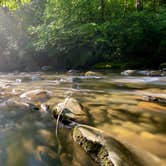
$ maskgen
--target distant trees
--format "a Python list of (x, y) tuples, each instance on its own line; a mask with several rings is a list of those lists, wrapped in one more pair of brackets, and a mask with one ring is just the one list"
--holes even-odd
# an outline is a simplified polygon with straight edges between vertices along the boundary
[[(11, 13), (7, 8), (3, 9), (10, 14), (15, 26), (11, 26), (10, 32), (18, 32), (18, 28), (20, 33), (13, 33), (14, 38), (18, 45), (18, 50), (22, 50), (21, 55), (19, 51), (14, 53), (21, 56), (23, 61), (31, 56), (36, 59), (39, 65), (52, 65), (61, 68), (80, 68), (90, 66), (102, 61), (121, 61), (119, 62), (130, 61), (133, 59), (138, 59), (139, 64), (145, 66), (157, 65), (165, 60), (164, 52), (166, 51), (165, 48), (166, 24), (164, 20), (166, 19), (166, 4), (165, 0), (85, 0), (27, 0), (23, 0), (18, 3), (14, 0), (7, 1), (1, 1), (1, 5), (9, 7), (12, 11)], [(4, 45), (0, 43), (0, 50)], [(7, 35), (3, 40), (8, 39)], [(0, 33), (4, 33), (3, 32), (0, 28)], [(26, 60), (25, 64), (30, 62)], [(2, 26), (7, 29), (6, 25)], [(15, 51), (11, 51), (13, 56), (14, 52)], [(148, 58), (148, 62), (144, 61)]]

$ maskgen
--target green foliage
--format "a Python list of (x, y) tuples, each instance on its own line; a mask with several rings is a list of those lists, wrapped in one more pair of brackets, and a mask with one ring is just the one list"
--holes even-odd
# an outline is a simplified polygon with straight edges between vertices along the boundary
[[(34, 44), (37, 50), (46, 50), (50, 56), (57, 56), (56, 60), (64, 66), (68, 67), (80, 67), (92, 65), (97, 62), (115, 60), (126, 60), (148, 58), (155, 62), (157, 56), (162, 56), (165, 50), (165, 28), (166, 24), (164, 20), (166, 19), (165, 12), (165, 8), (159, 8), (158, 11), (149, 10), (151, 5), (146, 4), (146, 9), (140, 12), (133, 10), (134, 2), (133, 4), (130, 0), (126, 7), (123, 1), (105, 1), (104, 14), (104, 19), (101, 15), (101, 7), (100, 1), (94, 0), (90, 2), (87, 0), (80, 0), (56, 1), (50, 0), (46, 5), (43, 24), (37, 26), (32, 28), (37, 37), (34, 40)], [(65, 60), (58, 58), (62, 56)], [(159, 59), (157, 63), (161, 63)]]
[[(84, 0), (25, 0), (19, 1), (9, 0), (7, 1), (2, 1), (1, 5), (9, 7), (11, 9), (17, 9), (12, 14), (12, 19), (17, 22), (16, 27), (12, 27), (11, 32), (17, 30), (17, 26), (20, 25), (20, 32), (22, 33), (16, 35), (13, 33), (14, 38), (20, 48), (24, 50), (23, 59), (30, 54), (36, 59), (39, 65), (51, 65), (60, 68), (81, 68), (93, 66), (99, 63), (99, 68), (104, 64), (106, 69), (115, 66), (120, 67), (122, 63), (124, 67), (132, 66), (133, 68), (142, 67), (157, 67), (165, 60), (166, 44), (166, 9), (165, 4), (162, 0), (157, 0), (154, 2), (149, 0), (143, 1), (142, 6), (139, 10), (135, 6), (136, 0)], [(105, 62), (114, 62), (115, 64), (105, 64)], [(8, 37), (5, 37), (3, 44)], [(3, 25), (6, 29), (7, 25)]]
[(19, 8), (20, 6), (25, 4), (30, 3), (30, 0), (18, 0), (20, 1), (14, 0), (1, 0), (0, 3), (1, 6), (6, 7), (7, 7), (11, 10), (15, 10)]

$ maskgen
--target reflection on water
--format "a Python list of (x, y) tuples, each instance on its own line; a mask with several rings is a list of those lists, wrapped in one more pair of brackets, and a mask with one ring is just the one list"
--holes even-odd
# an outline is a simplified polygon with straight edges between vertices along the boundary
[(95, 165), (87, 155), (72, 141), (71, 130), (61, 126), (58, 133), (58, 139), (55, 135), (56, 122), (48, 115), (42, 116), (37, 110), (35, 111), (30, 110), (19, 104), (14, 105), (7, 101), (11, 99), (18, 101), (21, 94), (30, 90), (37, 89), (45, 89), (52, 92), (52, 95), (48, 102), (50, 104), (56, 104), (64, 100), (67, 95), (72, 92), (72, 96), (80, 101), (83, 106), (85, 106), (88, 119), (86, 123), (90, 125), (101, 129), (120, 141), (137, 149), (141, 155), (150, 154), (157, 160), (161, 160), (164, 166), (166, 162), (166, 105), (155, 102), (147, 102), (142, 100), (142, 96), (145, 94), (156, 94), (166, 99), (166, 77), (137, 77), (119, 76), (119, 74), (114, 73), (110, 73), (100, 78), (92, 77), (74, 76), (70, 76), (62, 74), (50, 74), (38, 73), (0, 74), (0, 75), (0, 159), (0, 165), (5, 166), (44, 166), (67, 165), (80, 166)]

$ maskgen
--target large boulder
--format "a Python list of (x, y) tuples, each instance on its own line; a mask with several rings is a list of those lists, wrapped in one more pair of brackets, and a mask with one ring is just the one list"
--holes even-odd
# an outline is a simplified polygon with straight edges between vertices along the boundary
[(80, 144), (84, 151), (88, 153), (94, 161), (100, 165), (105, 166), (138, 166), (143, 165), (140, 161), (138, 157), (126, 147), (121, 143), (113, 138), (107, 135), (100, 130), (89, 126), (83, 125), (79, 125), (75, 127), (73, 131), (73, 138), (76, 143)]

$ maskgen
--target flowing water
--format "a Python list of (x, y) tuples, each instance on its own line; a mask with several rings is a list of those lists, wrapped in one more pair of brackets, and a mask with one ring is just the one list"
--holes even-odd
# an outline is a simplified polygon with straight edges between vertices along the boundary
[(85, 124), (101, 129), (113, 137), (125, 144), (137, 150), (140, 156), (152, 155), (153, 160), (160, 161), (161, 165), (166, 165), (166, 103), (148, 102), (143, 100), (143, 95), (150, 94), (166, 98), (166, 77), (121, 76), (119, 73), (107, 73), (100, 77), (86, 77), (80, 74), (73, 76), (65, 74), (51, 73), (43, 74), (45, 73), (1, 73), (0, 76), (0, 160), (0, 166), (62, 166), (91, 166), (96, 165), (79, 146), (72, 141), (71, 129), (65, 127), (61, 124), (58, 130), (58, 138), (55, 133), (56, 125), (56, 120), (54, 120), (47, 114), (43, 114), (36, 110), (27, 109), (21, 104), (15, 104), (11, 101), (15, 100), (20, 101), (21, 94), (30, 90), (41, 89), (45, 89), (51, 92), (51, 96), (50, 103), (55, 104), (63, 101), (70, 94), (80, 102), (86, 109), (88, 120)]

